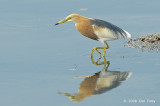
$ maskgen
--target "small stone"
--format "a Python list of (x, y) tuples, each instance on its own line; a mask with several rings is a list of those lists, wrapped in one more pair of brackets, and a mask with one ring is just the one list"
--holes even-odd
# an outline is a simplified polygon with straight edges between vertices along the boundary
[(127, 40), (126, 43), (130, 43), (130, 40)]
[(145, 41), (145, 38), (142, 38), (141, 41)]
[(149, 39), (148, 37), (148, 40), (152, 40), (151, 36)]
[(160, 39), (159, 37), (156, 37), (155, 41), (159, 41)]

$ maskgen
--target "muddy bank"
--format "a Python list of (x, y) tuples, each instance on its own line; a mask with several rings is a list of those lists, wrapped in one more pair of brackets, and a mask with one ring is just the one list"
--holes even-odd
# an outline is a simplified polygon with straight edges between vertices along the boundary
[(131, 39), (127, 41), (125, 46), (128, 47), (132, 48), (136, 48), (144, 50), (153, 50), (160, 51), (160, 33), (154, 33), (150, 34), (139, 36), (135, 38)]

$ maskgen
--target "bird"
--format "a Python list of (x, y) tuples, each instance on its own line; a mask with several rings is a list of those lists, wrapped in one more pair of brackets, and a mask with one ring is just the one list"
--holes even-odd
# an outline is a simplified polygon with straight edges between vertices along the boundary
[(115, 25), (111, 23), (100, 19), (96, 19), (85, 17), (81, 15), (77, 14), (71, 14), (67, 16), (64, 20), (60, 21), (54, 25), (58, 25), (66, 22), (70, 22), (70, 21), (74, 23), (77, 30), (83, 35), (91, 39), (99, 41), (102, 45), (102, 47), (94, 47), (91, 52), (91, 57), (93, 57), (93, 52), (96, 50), (101, 56), (101, 54), (98, 49), (104, 49), (103, 56), (104, 57), (105, 57), (106, 51), (109, 47), (109, 46), (106, 41), (116, 40), (120, 38), (124, 38), (128, 39), (131, 38), (131, 34)]

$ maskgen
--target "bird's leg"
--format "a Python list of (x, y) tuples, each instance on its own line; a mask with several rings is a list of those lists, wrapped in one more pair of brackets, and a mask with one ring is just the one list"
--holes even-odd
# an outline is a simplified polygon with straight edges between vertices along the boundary
[(97, 50), (100, 49), (104, 49), (103, 58), (105, 56), (106, 50), (107, 49), (109, 48), (107, 47), (95, 47), (92, 49), (91, 56), (93, 56), (93, 52), (96, 50), (100, 55), (101, 53)]
[[(100, 62), (100, 60), (94, 61), (93, 57), (91, 57), (91, 60), (93, 64), (97, 66), (100, 65), (104, 65), (103, 69), (106, 71), (107, 71), (110, 64), (110, 62), (105, 59), (107, 58), (103, 57), (103, 60), (105, 60)], [(107, 66), (106, 67), (106, 65), (107, 65)]]
[(101, 48), (99, 47), (95, 47), (92, 49), (91, 56), (92, 58), (93, 56), (93, 52), (96, 50), (101, 56), (101, 53), (97, 50)]
[(99, 61), (102, 59), (100, 58), (96, 60), (98, 61), (94, 61), (93, 56), (91, 56), (91, 60), (94, 65), (95, 65), (101, 65), (101, 63), (99, 64)]
[(103, 47), (104, 51), (103, 53), (103, 57), (105, 57), (106, 51), (107, 48), (108, 50), (109, 46), (105, 40), (104, 43), (105, 43), (107, 47)]
[(107, 46), (106, 50), (107, 49), (109, 48), (109, 47), (108, 43), (105, 41), (104, 42)]
[(96, 49), (96, 47), (94, 47), (91, 52), (91, 57), (93, 57), (93, 53)]
[(96, 51), (101, 55), (101, 54), (96, 47)]
[(105, 57), (107, 47), (102, 47), (104, 48), (103, 57)]
[(96, 50), (101, 56), (101, 53), (97, 50), (100, 49), (104, 49), (103, 56), (104, 57), (105, 57), (106, 51), (107, 48), (108, 50), (109, 46), (105, 40), (104, 43), (105, 43), (107, 47), (95, 47), (93, 48), (91, 53), (91, 57), (93, 57), (93, 52)]

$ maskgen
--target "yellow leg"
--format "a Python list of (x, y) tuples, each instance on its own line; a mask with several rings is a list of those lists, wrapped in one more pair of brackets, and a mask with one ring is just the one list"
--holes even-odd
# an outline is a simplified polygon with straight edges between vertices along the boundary
[(103, 57), (105, 57), (106, 51), (107, 48), (108, 50), (109, 46), (105, 40), (104, 42), (107, 46), (108, 47), (104, 47), (104, 50)]
[(104, 44), (105, 43), (107, 47), (95, 47), (93, 48), (91, 53), (91, 57), (93, 57), (93, 52), (96, 50), (100, 55), (101, 53), (97, 50), (100, 49), (104, 49), (103, 56), (104, 57), (105, 57), (106, 51), (107, 48), (108, 50), (109, 46), (105, 40)]
[(103, 57), (105, 57), (107, 47), (104, 47)]
[(91, 57), (93, 57), (93, 53), (96, 49), (96, 47), (94, 47), (91, 52)]
[[(95, 62), (92, 56), (91, 59), (91, 60), (93, 64), (97, 66), (100, 65), (104, 65), (104, 67), (102, 67), (106, 70), (104, 71), (107, 71), (110, 64), (110, 62), (105, 59), (107, 58), (103, 57), (103, 60), (105, 60), (100, 62), (101, 58), (99, 61), (99, 59), (96, 61)], [(106, 66), (107, 64), (107, 68)]]
[[(110, 61), (107, 61), (105, 57), (103, 57), (104, 61), (104, 65), (105, 71), (107, 71), (110, 64)], [(107, 68), (106, 66), (107, 64)], [(106, 67), (106, 68), (105, 69), (105, 67)]]
[(107, 48), (108, 50), (108, 47), (95, 47), (92, 49), (91, 56), (93, 56), (93, 52), (96, 50), (100, 55), (101, 53), (96, 49), (104, 49), (103, 56), (104, 57), (105, 57), (106, 51)]
[(106, 41), (104, 42), (107, 46), (107, 50), (109, 47), (109, 46), (107, 42)]
[(101, 54), (96, 47), (96, 51), (101, 55)]
[(99, 49), (103, 49), (105, 47), (94, 47), (92, 50), (91, 54), (91, 58), (93, 56), (93, 52), (96, 50), (100, 55), (101, 53), (97, 50)]

